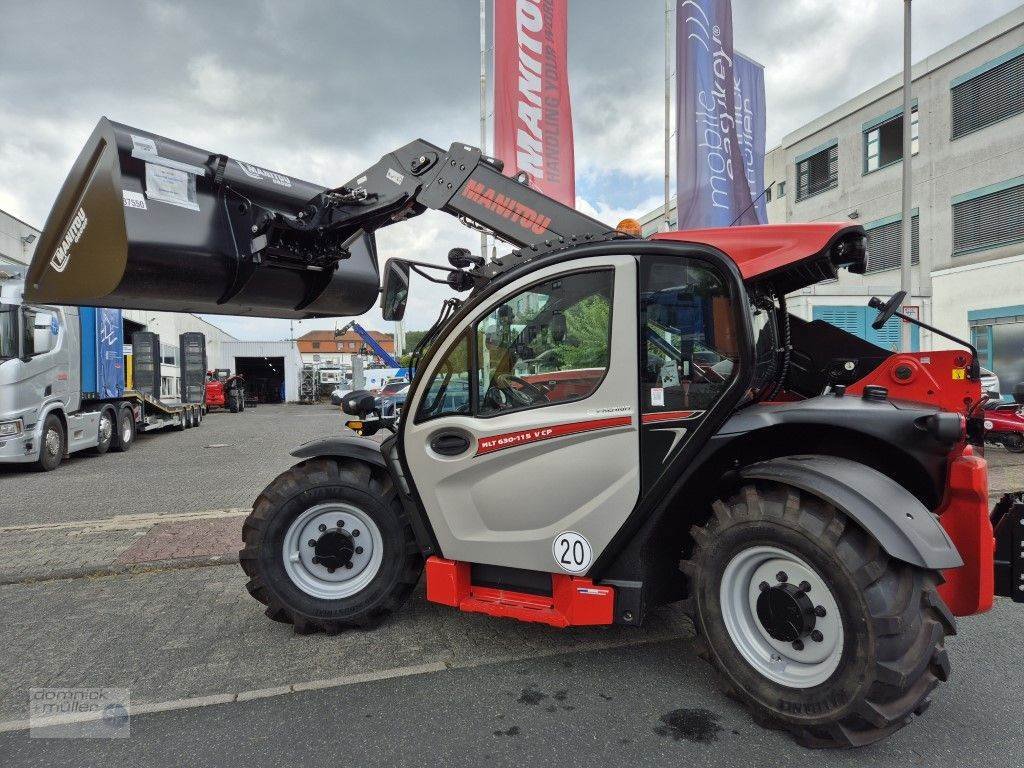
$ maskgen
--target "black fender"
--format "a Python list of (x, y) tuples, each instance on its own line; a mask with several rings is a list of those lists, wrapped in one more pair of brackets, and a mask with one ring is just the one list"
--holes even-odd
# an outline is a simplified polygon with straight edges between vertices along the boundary
[(305, 443), (291, 451), (292, 456), (305, 459), (325, 456), (350, 458), (364, 461), (380, 468), (387, 469), (386, 461), (382, 453), (380, 444), (367, 438), (354, 435), (338, 435), (330, 437), (315, 439)]
[(764, 480), (792, 486), (831, 504), (845, 513), (874, 538), (889, 556), (921, 568), (936, 570), (960, 567), (963, 561), (954, 544), (934, 515), (913, 495), (891, 478), (863, 464), (844, 458), (819, 455), (797, 455), (777, 458), (748, 465), (739, 471), (743, 480)]

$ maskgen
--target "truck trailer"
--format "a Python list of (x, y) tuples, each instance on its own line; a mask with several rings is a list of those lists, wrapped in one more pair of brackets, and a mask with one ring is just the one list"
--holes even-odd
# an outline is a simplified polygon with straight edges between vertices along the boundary
[[(22, 463), (43, 471), (54, 470), (69, 454), (88, 449), (100, 454), (130, 449), (138, 432), (172, 426), (182, 430), (201, 424), (205, 405), (191, 397), (171, 402), (160, 398), (159, 338), (154, 334), (136, 334), (137, 343), (133, 345), (133, 390), (125, 387), (125, 363), (122, 312), (118, 309), (40, 304), (23, 301), (24, 283), (17, 279), (0, 281), (0, 463)], [(156, 353), (147, 355), (140, 351), (155, 347)]]

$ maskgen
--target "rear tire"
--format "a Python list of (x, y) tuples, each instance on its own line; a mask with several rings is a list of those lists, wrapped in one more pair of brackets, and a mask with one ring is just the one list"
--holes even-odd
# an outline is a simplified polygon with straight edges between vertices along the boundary
[(66, 433), (61, 419), (55, 414), (50, 414), (45, 419), (40, 447), (39, 459), (35, 462), (34, 467), (39, 471), (47, 472), (56, 469), (61, 463), (65, 455), (67, 443)]
[(129, 450), (135, 442), (136, 434), (136, 428), (133, 409), (129, 405), (125, 405), (119, 411), (116, 423), (117, 429), (111, 445), (111, 450), (118, 452), (124, 452)]
[[(369, 465), (357, 461), (316, 458), (297, 465), (276, 478), (260, 495), (242, 528), (244, 547), (239, 553), (240, 564), (250, 580), (246, 586), (252, 596), (268, 607), (264, 613), (273, 620), (292, 624), (297, 634), (321, 631), (334, 634), (346, 628), (374, 626), (403, 603), (419, 579), (424, 564), (407, 516), (388, 475), (372, 471)], [(324, 557), (321, 545), (330, 536), (348, 548), (343, 556), (354, 568), (338, 565), (333, 568), (311, 560), (312, 556)], [(357, 557), (351, 548), (356, 545), (366, 545)]]
[(1024, 453), (1024, 435), (1020, 434), (1014, 434), (1003, 437), (1002, 442), (1004, 447), (1009, 451), (1015, 453)]
[(114, 440), (116, 432), (117, 417), (113, 408), (106, 408), (101, 411), (100, 416), (98, 442), (93, 451), (98, 455), (103, 455), (109, 450)]
[[(888, 557), (875, 540), (834, 507), (791, 487), (769, 485), (745, 487), (728, 501), (716, 501), (707, 526), (693, 528), (693, 552), (679, 565), (690, 578), (690, 598), (685, 602), (698, 635), (698, 653), (715, 667), (725, 692), (745, 705), (760, 725), (789, 730), (799, 743), (809, 747), (854, 747), (870, 744), (898, 730), (928, 707), (932, 690), (949, 676), (950, 666), (944, 646), (945, 635), (955, 634), (955, 620), (935, 590), (942, 576)], [(774, 611), (766, 597), (763, 613), (759, 594), (792, 595), (785, 579), (771, 576), (777, 566), (817, 585), (803, 594), (814, 604), (811, 609), (782, 597), (782, 611)], [(750, 561), (749, 582), (738, 592), (735, 580), (737, 564)], [(831, 641), (836, 651), (828, 660), (816, 660), (815, 652), (827, 650)], [(802, 635), (792, 643), (786, 635), (790, 629)], [(757, 557), (764, 557), (762, 571), (756, 571)], [(838, 607), (838, 623), (830, 606)], [(785, 616), (781, 632), (777, 616)]]

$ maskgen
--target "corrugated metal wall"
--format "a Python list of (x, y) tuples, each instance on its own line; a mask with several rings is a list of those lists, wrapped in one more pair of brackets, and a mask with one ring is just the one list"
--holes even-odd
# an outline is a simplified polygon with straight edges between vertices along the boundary
[(299, 401), (299, 382), (302, 364), (297, 345), (288, 341), (273, 342), (269, 341), (223, 341), (216, 345), (216, 352), (210, 363), (210, 368), (230, 368), (233, 373), (236, 369), (235, 357), (283, 357), (285, 365), (285, 395), (287, 403)]

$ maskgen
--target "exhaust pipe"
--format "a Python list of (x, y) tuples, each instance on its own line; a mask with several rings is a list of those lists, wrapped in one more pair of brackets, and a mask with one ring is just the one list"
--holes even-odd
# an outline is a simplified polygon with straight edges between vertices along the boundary
[(301, 226), (309, 202), (326, 188), (102, 118), (73, 166), (49, 214), (26, 279), (26, 299), (41, 303), (96, 306), (298, 319), (363, 314), (374, 305), (380, 288), (374, 235), (363, 231), (328, 233)]

